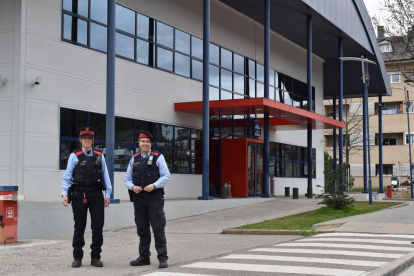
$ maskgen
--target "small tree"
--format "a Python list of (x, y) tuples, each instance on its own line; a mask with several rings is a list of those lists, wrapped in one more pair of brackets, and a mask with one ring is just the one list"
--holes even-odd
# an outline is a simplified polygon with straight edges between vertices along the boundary
[[(352, 176), (347, 179), (345, 166), (341, 166), (337, 165), (336, 171), (333, 166), (334, 162), (333, 158), (326, 152), (324, 154), (324, 174), (325, 178), (324, 193), (316, 196), (317, 199), (321, 198), (323, 201), (317, 204), (323, 204), (330, 208), (340, 210), (344, 209), (344, 208), (353, 206), (354, 200), (353, 198), (343, 193), (344, 190), (353, 185), (353, 180)], [(339, 184), (341, 177), (345, 180), (343, 185), (339, 185)]]

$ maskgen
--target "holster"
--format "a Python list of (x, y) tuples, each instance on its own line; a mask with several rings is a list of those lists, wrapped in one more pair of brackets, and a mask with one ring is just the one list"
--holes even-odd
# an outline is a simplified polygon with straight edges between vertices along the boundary
[(128, 189), (129, 197), (131, 202), (133, 202), (133, 196), (134, 192), (132, 190)]
[(73, 183), (68, 189), (67, 195), (68, 199), (68, 200), (69, 205), (72, 201), (73, 199), (73, 194), (74, 190), (73, 187)]

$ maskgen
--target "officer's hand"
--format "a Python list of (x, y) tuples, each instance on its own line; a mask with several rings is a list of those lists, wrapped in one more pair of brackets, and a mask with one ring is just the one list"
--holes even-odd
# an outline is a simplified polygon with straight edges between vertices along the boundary
[(62, 204), (66, 207), (68, 207), (68, 200), (67, 196), (63, 196), (62, 199)]
[(108, 207), (110, 204), (110, 199), (109, 198), (105, 198), (104, 203), (104, 207)]
[(142, 191), (142, 190), (143, 189), (138, 186), (133, 186), (132, 190), (136, 193), (138, 194), (139, 193)]
[(143, 189), (147, 192), (152, 192), (154, 190), (155, 186), (154, 184), (149, 184), (151, 185), (148, 185)]

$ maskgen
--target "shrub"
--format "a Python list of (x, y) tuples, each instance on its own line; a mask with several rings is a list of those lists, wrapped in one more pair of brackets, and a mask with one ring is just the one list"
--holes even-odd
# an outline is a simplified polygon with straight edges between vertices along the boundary
[(337, 210), (343, 210), (353, 206), (354, 200), (352, 197), (346, 195), (343, 191), (353, 184), (352, 180), (345, 183), (339, 186), (340, 178), (346, 179), (346, 171), (345, 166), (336, 165), (338, 169), (334, 170), (333, 165), (334, 160), (326, 151), (324, 154), (325, 167), (324, 174), (325, 178), (324, 193), (316, 196), (316, 198), (323, 200), (317, 204), (322, 204), (332, 209)]

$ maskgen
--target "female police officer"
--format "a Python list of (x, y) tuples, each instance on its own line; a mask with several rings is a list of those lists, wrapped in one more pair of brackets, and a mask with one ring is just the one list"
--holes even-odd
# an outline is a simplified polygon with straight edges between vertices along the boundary
[[(101, 249), (103, 242), (104, 208), (109, 206), (110, 202), (109, 198), (112, 190), (111, 183), (108, 174), (105, 159), (101, 152), (93, 149), (94, 131), (87, 127), (80, 130), (79, 139), (83, 149), (75, 150), (69, 157), (67, 168), (62, 181), (62, 202), (65, 207), (68, 207), (68, 188), (70, 191), (69, 198), (73, 192), (72, 208), (74, 217), (75, 227), (73, 239), (73, 258), (72, 267), (76, 268), (82, 266), (83, 251), (82, 249), (85, 244), (84, 235), (87, 219), (87, 210), (89, 209), (91, 220), (92, 235), (91, 254), (91, 265), (97, 267), (102, 267), (103, 263), (100, 260)], [(102, 190), (105, 190), (105, 200), (103, 197)], [(74, 185), (69, 189), (72, 184)]]
[(168, 259), (165, 232), (166, 221), (164, 211), (164, 192), (163, 188), (170, 179), (170, 174), (163, 155), (157, 151), (151, 151), (151, 147), (153, 143), (153, 137), (148, 131), (141, 131), (138, 139), (139, 145), (141, 151), (134, 155), (129, 164), (124, 182), (128, 189), (134, 205), (135, 215), (135, 221), (137, 228), (137, 233), (140, 238), (139, 249), (139, 258), (130, 262), (130, 266), (141, 266), (150, 264), (150, 246), (151, 240), (150, 223), (154, 233), (155, 245), (158, 254), (157, 257), (159, 261), (159, 268), (168, 268), (167, 259)]

